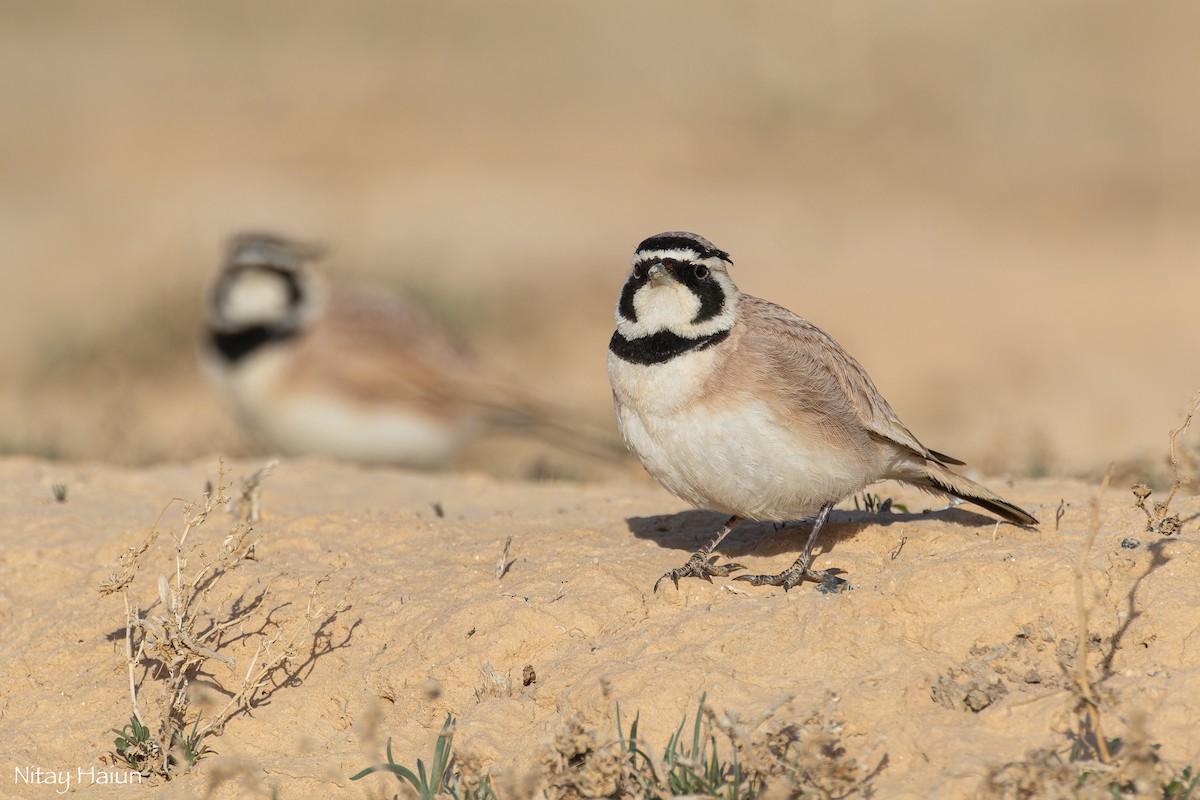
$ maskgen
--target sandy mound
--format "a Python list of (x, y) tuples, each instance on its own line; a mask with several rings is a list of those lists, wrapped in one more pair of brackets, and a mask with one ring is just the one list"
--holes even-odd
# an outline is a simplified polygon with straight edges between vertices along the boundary
[[(269, 632), (303, 616), (308, 591), (326, 574), (317, 597), (345, 608), (303, 641), (286, 682), (281, 672), (251, 712), (233, 718), (196, 769), (165, 786), (167, 796), (246, 797), (249, 785), (284, 798), (392, 796), (400, 785), (386, 774), (351, 783), (349, 776), (382, 758), (387, 737), (399, 764), (431, 759), (434, 738), (448, 712), (458, 718), (457, 751), (490, 768), (508, 791), (529, 791), (545, 781), (556, 736), (582, 732), (600, 746), (616, 738), (616, 704), (628, 718), (640, 710), (641, 735), (659, 749), (703, 694), (748, 742), (825, 714), (846, 759), (862, 765), (859, 779), (883, 797), (961, 797), (980, 791), (986, 775), (1043, 747), (1065, 752), (1079, 723), (1068, 675), (1078, 636), (1072, 572), (1086, 541), (1093, 485), (1020, 480), (1003, 491), (1044, 520), (1040, 530), (1024, 530), (958, 509), (925, 514), (930, 499), (898, 489), (894, 497), (909, 513), (835, 512), (817, 564), (847, 569), (854, 591), (835, 596), (691, 580), (652, 595), (657, 575), (681, 563), (720, 521), (641, 481), (615, 481), (600, 485), (507, 483), (476, 475), (434, 476), (286, 460), (264, 484), (257, 556), (212, 595), (213, 606), (225, 610), (265, 593)], [(58, 788), (45, 775), (70, 773), (74, 789), (93, 797), (131, 797), (129, 786), (79, 786), (79, 773), (119, 775), (106, 756), (130, 713), (121, 600), (96, 593), (123, 550), (140, 544), (170, 497), (197, 498), (216, 474), (216, 461), (134, 470), (12, 459), (0, 463), (5, 543), (0, 560), (0, 620), (6, 635), (0, 674), (0, 763), (6, 768), (0, 795), (51, 797)], [(1143, 533), (1144, 519), (1124, 486), (1103, 496), (1100, 532), (1088, 560), (1089, 658), (1098, 680), (1106, 737), (1145, 736), (1175, 769), (1196, 759), (1200, 746), (1200, 650), (1196, 646), (1200, 558), (1193, 541), (1200, 499), (1177, 497), (1185, 532), (1171, 539)], [(754, 571), (778, 571), (795, 558), (805, 528), (758, 525), (739, 528), (722, 550)], [(253, 658), (253, 625), (232, 630), (220, 652), (236, 659), (236, 668), (216, 662), (195, 682), (194, 707), (209, 711), (224, 701), (214, 684), (235, 686)], [(167, 532), (180, 530), (177, 504), (162, 519), (163, 538), (146, 554), (132, 593), (155, 614), (155, 579), (174, 570)], [(217, 547), (232, 518), (222, 510), (190, 535), (209, 554)], [(511, 567), (497, 580), (496, 565), (509, 535)], [(230, 467), (235, 484), (259, 465), (239, 462)], [(54, 500), (55, 484), (66, 486), (65, 503)]]

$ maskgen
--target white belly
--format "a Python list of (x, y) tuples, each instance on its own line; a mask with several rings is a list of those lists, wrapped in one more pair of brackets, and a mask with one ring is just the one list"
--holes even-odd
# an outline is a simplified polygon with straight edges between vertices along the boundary
[(371, 406), (360, 404), (331, 391), (289, 389), (280, 385), (287, 361), (285, 354), (265, 351), (232, 368), (216, 359), (206, 359), (209, 373), (229, 397), (244, 428), (271, 447), (289, 455), (313, 454), (360, 462), (428, 467), (441, 465), (453, 455), (476, 430), (472, 419), (440, 420), (414, 409), (392, 406)]
[(701, 362), (711, 354), (703, 351), (651, 367), (632, 365), (609, 357), (619, 430), (652, 477), (673, 493), (696, 506), (756, 520), (783, 521), (799, 519), (814, 514), (824, 503), (840, 500), (879, 478), (865, 472), (862, 462), (847, 451), (830, 448), (823, 440), (808, 439), (783, 425), (766, 405), (744, 391), (717, 402), (696, 398), (695, 391), (704, 384), (697, 378), (712, 366)]
[(468, 433), (466, 425), (444, 423), (419, 412), (356, 406), (336, 396), (309, 395), (280, 398), (273, 409), (261, 416), (259, 426), (268, 439), (287, 452), (316, 454), (360, 462), (430, 467), (445, 463), (461, 446)]

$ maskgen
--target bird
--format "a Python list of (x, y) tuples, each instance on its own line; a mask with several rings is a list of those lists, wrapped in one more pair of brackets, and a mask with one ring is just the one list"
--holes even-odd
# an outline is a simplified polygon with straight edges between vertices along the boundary
[(717, 564), (716, 546), (742, 521), (783, 522), (815, 518), (802, 554), (778, 575), (740, 575), (733, 579), (790, 589), (807, 580), (826, 593), (849, 588), (839, 569), (813, 570), (812, 551), (835, 503), (885, 478), (969, 502), (1017, 525), (1037, 525), (1035, 516), (951, 469), (965, 462), (925, 447), (900, 420), (862, 366), (822, 329), (781, 306), (740, 291), (730, 275), (731, 256), (700, 235), (682, 230), (652, 235), (638, 244), (616, 305), (616, 329), (609, 342), (607, 364), (618, 427), (625, 442), (651, 476), (666, 489), (696, 507), (729, 515), (719, 532), (680, 567), (661, 575), (653, 589), (669, 577), (678, 589), (680, 578), (726, 576), (745, 567), (735, 563)]
[(373, 288), (329, 281), (312, 266), (326, 256), (325, 247), (272, 233), (244, 232), (229, 238), (223, 264), (207, 295), (201, 351), (205, 370), (227, 397), (243, 427), (263, 444), (285, 454), (316, 454), (359, 463), (399, 465), (427, 469), (441, 467), (475, 437), (497, 429), (523, 432), (584, 455), (605, 458), (624, 450), (614, 436), (588, 429), (486, 369), (458, 336), (411, 299)]

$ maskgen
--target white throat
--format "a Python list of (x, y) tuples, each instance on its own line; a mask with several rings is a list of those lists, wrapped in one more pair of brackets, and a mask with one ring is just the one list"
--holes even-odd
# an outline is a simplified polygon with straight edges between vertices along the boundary
[(223, 294), (221, 306), (218, 311), (222, 322), (235, 327), (242, 327), (254, 325), (273, 325), (281, 323), (292, 313), (286, 284), (281, 277), (267, 273), (255, 271), (244, 273), (233, 280)]

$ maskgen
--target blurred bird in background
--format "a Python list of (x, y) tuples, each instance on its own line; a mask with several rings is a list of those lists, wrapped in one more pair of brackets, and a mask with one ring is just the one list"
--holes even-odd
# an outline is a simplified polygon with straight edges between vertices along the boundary
[(242, 427), (265, 447), (290, 455), (313, 454), (360, 462), (433, 468), (444, 465), (475, 438), (493, 432), (521, 432), (577, 454), (604, 459), (622, 459), (625, 450), (614, 436), (584, 427), (485, 368), (453, 331), (410, 300), (381, 290), (329, 282), (310, 266), (326, 254), (320, 246), (265, 233), (242, 233), (230, 239), (224, 264), (208, 296), (202, 357), (207, 371), (230, 401)]

